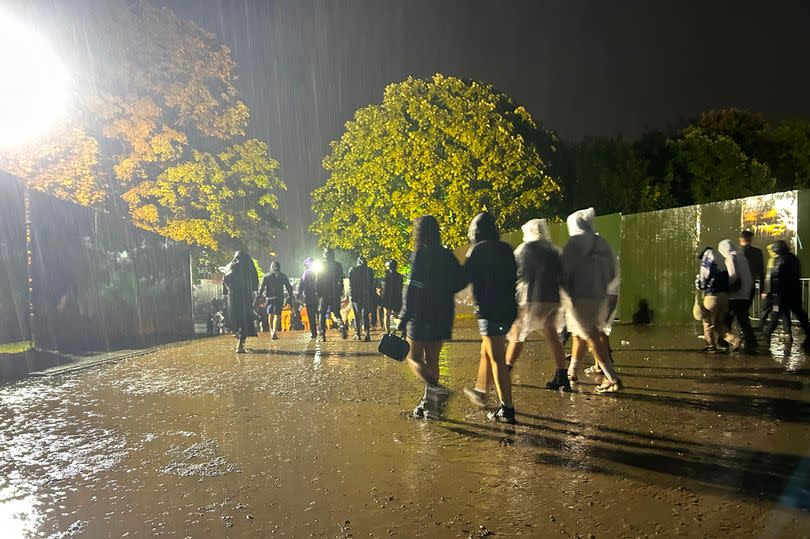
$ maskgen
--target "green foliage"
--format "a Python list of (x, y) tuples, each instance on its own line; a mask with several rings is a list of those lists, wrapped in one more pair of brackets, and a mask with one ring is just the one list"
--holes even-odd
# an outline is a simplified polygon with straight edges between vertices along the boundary
[(676, 172), (686, 176), (695, 202), (702, 203), (742, 197), (774, 191), (775, 181), (766, 165), (745, 154), (737, 143), (729, 135), (708, 133), (699, 127), (689, 126), (683, 132), (678, 140), (672, 142), (676, 155), (675, 160)]
[(437, 74), (429, 80), (409, 79), (386, 87), (382, 103), (358, 110), (340, 140), (331, 143), (331, 154), (324, 159), (323, 165), (330, 175), (325, 185), (312, 193), (314, 219), (311, 230), (319, 235), (323, 244), (364, 254), (373, 268), (380, 272), (386, 259), (392, 256), (405, 265), (411, 246), (411, 221), (420, 215), (433, 214), (439, 222), (445, 244), (454, 247), (465, 244), (468, 224), (474, 215), (484, 209), (492, 211), (503, 230), (519, 227), (525, 217), (539, 215), (559, 188), (547, 173), (547, 165), (540, 152), (553, 152), (551, 145), (541, 149), (526, 141), (544, 139), (528, 112), (488, 85)]
[(80, 204), (117, 207), (121, 199), (128, 205), (133, 221), (139, 226), (210, 250), (252, 247), (269, 248), (272, 228), (280, 228), (275, 192), (285, 187), (278, 175), (278, 162), (271, 157), (265, 142), (244, 138), (250, 112), (235, 90), (236, 66), (228, 50), (210, 33), (190, 21), (178, 18), (171, 10), (140, 2), (93, 0), (86, 4), (49, 4), (40, 17), (53, 23), (48, 35), (58, 47), (74, 76), (75, 113), (57, 135), (10, 154), (0, 155), (0, 166), (22, 177), (34, 187)]

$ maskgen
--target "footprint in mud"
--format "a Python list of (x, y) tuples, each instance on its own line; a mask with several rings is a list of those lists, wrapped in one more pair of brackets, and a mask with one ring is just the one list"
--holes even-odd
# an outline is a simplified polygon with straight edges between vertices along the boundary
[(171, 462), (161, 469), (162, 473), (188, 477), (194, 476), (203, 478), (220, 476), (234, 472), (241, 472), (240, 468), (234, 464), (229, 462), (222, 456), (217, 442), (211, 438), (185, 447), (179, 446), (172, 446), (167, 453), (175, 456)]

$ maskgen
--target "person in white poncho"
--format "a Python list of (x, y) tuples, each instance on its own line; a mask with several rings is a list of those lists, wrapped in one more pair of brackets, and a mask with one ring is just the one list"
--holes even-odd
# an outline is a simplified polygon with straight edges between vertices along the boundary
[(608, 291), (616, 276), (616, 256), (606, 241), (592, 230), (595, 213), (593, 207), (575, 212), (568, 217), (567, 224), (570, 238), (563, 249), (561, 287), (568, 329), (574, 336), (571, 365), (569, 375), (586, 352), (586, 343), (591, 350), (604, 376), (604, 381), (595, 389), (599, 393), (617, 392), (624, 388), (622, 382), (614, 370), (608, 347), (600, 336), (609, 313)]

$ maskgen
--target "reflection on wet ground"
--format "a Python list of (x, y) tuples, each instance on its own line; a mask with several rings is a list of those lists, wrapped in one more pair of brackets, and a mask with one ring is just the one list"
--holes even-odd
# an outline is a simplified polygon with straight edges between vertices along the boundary
[(700, 344), (693, 329), (618, 329), (613, 336), (615, 355), (627, 391), (611, 397), (591, 393), (596, 380), (583, 375), (575, 393), (565, 395), (542, 389), (553, 370), (543, 342), (532, 342), (514, 372), (515, 398), (520, 424), (514, 427), (490, 423), (462, 397), (460, 389), (474, 380), (479, 342), (471, 328), (460, 329), (442, 359), (442, 378), (453, 391), (444, 422), (410, 420), (409, 413), (422, 394), (404, 366), (377, 355), (375, 344), (333, 341), (317, 346), (302, 334), (271, 341), (265, 337), (249, 340), (250, 355), (235, 356), (233, 339), (226, 336), (171, 346), (157, 352), (88, 371), (41, 379), (31, 379), (0, 387), (0, 527), (3, 537), (143, 536), (436, 537), (530, 536), (635, 537), (652, 535), (802, 537), (810, 531), (810, 399), (806, 390), (810, 374), (803, 356), (776, 338), (771, 356), (705, 356), (694, 351)]

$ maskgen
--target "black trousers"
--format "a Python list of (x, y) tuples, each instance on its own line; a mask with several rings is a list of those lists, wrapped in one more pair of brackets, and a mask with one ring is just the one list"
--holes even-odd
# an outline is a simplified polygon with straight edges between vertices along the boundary
[(345, 325), (341, 316), (341, 305), (340, 298), (322, 298), (319, 298), (318, 317), (319, 315), (319, 332), (322, 337), (326, 334), (326, 316), (330, 310), (337, 319), (341, 328)]
[(362, 320), (362, 325), (365, 335), (369, 334), (370, 329), (371, 309), (369, 306), (352, 300), (352, 306), (354, 314), (355, 335), (360, 335), (361, 329), (361, 318)]
[(732, 329), (732, 322), (736, 319), (742, 332), (745, 343), (749, 346), (756, 346), (757, 343), (753, 328), (751, 326), (749, 314), (751, 305), (751, 301), (746, 299), (731, 299), (729, 302), (729, 312), (727, 318), (727, 327)]
[(305, 304), (309, 321), (310, 328), (310, 332), (312, 337), (317, 337), (318, 331), (318, 317), (319, 309), (318, 302), (315, 301), (311, 302), (306, 302)]
[(792, 312), (806, 336), (810, 335), (810, 324), (807, 315), (802, 306), (800, 298), (776, 298), (772, 299), (774, 307), (765, 330), (766, 335), (770, 335), (773, 331), (781, 319), (786, 332), (791, 336), (790, 316)]

